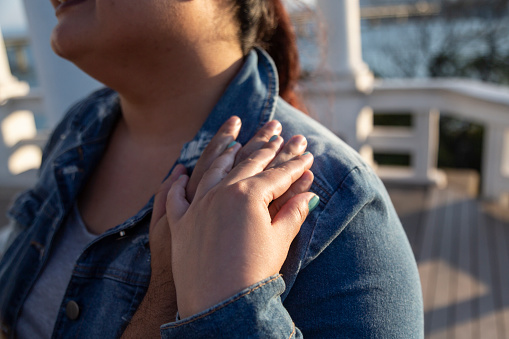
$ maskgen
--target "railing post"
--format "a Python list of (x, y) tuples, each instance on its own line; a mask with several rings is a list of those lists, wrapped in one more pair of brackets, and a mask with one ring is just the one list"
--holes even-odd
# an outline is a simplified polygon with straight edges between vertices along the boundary
[(413, 155), (412, 156), (412, 163), (416, 179), (423, 182), (432, 182), (433, 171), (437, 169), (437, 163), (439, 139), (439, 122), (440, 114), (438, 110), (433, 109), (419, 112), (413, 115), (414, 119), (414, 131), (416, 138), (416, 142)]
[(318, 0), (317, 3), (319, 11), (319, 15), (324, 18), (326, 23), (325, 28), (327, 32), (327, 71), (331, 73), (335, 80), (341, 82), (348, 87), (353, 87), (362, 92), (370, 92), (373, 85), (373, 75), (362, 59), (362, 50), (360, 20), (360, 9), (359, 0)]
[(7, 100), (13, 97), (26, 95), (29, 91), (29, 87), (27, 83), (18, 81), (11, 73), (2, 33), (1, 28), (0, 29), (0, 182), (7, 182), (12, 176), (9, 170), (8, 165), (11, 154), (10, 148), (6, 143), (4, 132), (5, 132), (5, 122), (11, 112), (6, 109), (8, 106)]
[(371, 92), (374, 78), (368, 67), (362, 60), (360, 25), (360, 11), (359, 0), (317, 0), (317, 15), (320, 21), (325, 23), (324, 28), (327, 38), (324, 58), (327, 62), (325, 67), (314, 74), (312, 78), (301, 83), (304, 97), (312, 115), (346, 141), (350, 146), (366, 155), (368, 163), (372, 161), (372, 153), (365, 143), (367, 136), (372, 128), (372, 110), (366, 103), (366, 95)]
[(12, 76), (9, 64), (2, 33), (1, 26), (0, 28), (0, 105), (9, 98), (15, 96), (21, 96), (27, 94), (29, 90), (29, 86), (25, 82), (21, 82), (17, 80), (14, 76)]
[(39, 82), (43, 93), (47, 122), (50, 127), (55, 125), (60, 119), (72, 103), (82, 98), (95, 89), (101, 86), (98, 82), (89, 77), (71, 63), (56, 56), (53, 52), (50, 46), (50, 37), (52, 30), (56, 23), (54, 11), (49, 1), (33, 0), (24, 0), (25, 10), (28, 19), (31, 44), (34, 55), (36, 69)]
[(484, 198), (491, 200), (499, 200), (504, 192), (509, 191), (509, 130), (508, 126), (489, 124), (485, 126), (485, 133), (483, 149), (483, 167), (482, 194)]

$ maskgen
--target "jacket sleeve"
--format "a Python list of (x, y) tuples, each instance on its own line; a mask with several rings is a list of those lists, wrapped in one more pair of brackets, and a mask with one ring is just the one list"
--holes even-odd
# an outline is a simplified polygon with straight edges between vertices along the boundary
[(162, 326), (161, 331), (163, 338), (191, 338), (214, 337), (237, 338), (299, 338), (303, 337), (322, 338), (424, 338), (424, 330), (422, 296), (417, 266), (404, 231), (385, 189), (378, 179), (363, 171), (356, 170), (351, 172), (342, 184), (316, 212), (315, 221), (301, 232), (311, 234), (306, 246), (302, 246), (305, 253), (302, 258), (303, 263), (282, 302), (280, 297), (286, 286), (281, 276), (272, 277), (255, 285), (218, 305), (195, 316)]
[(161, 326), (161, 338), (301, 338), (302, 334), (295, 326), (289, 314), (283, 305), (280, 296), (285, 288), (285, 284), (280, 274), (268, 278), (246, 289), (217, 305), (194, 316)]
[[(369, 172), (355, 170), (349, 175), (338, 189), (333, 193), (321, 212), (308, 248), (308, 255), (313, 259), (303, 265), (284, 302), (284, 306), (305, 337), (330, 338), (424, 338), (424, 328), (422, 296), (419, 276), (415, 259), (404, 230), (398, 218), (387, 193), (381, 182)], [(328, 229), (332, 235), (339, 229), (340, 233), (335, 236), (326, 236)]]

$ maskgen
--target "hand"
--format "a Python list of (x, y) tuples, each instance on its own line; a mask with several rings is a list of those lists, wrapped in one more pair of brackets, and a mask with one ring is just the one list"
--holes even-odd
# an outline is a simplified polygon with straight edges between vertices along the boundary
[[(169, 305), (175, 305), (175, 294), (171, 266), (171, 257), (170, 234), (165, 215), (166, 196), (171, 186), (181, 175), (186, 174), (186, 169), (181, 165), (177, 165), (169, 176), (162, 184), (154, 199), (154, 204), (150, 228), (151, 267), (152, 271), (150, 286), (159, 291), (157, 294), (161, 301), (166, 300), (163, 307), (175, 314), (177, 310)], [(198, 185), (204, 174), (212, 165), (215, 160), (234, 142), (240, 132), (241, 122), (238, 117), (232, 115), (221, 127), (207, 146), (197, 163), (186, 187), (186, 197), (188, 201), (193, 201)], [(278, 136), (282, 129), (281, 124), (276, 120), (266, 123), (236, 156), (238, 162), (245, 159), (254, 152), (266, 145), (273, 136)], [(278, 155), (271, 164), (271, 167), (283, 162), (296, 155), (295, 152), (303, 153), (302, 143), (290, 142)], [(311, 184), (313, 178), (306, 177), (302, 180), (290, 191), (295, 194), (307, 191)], [(287, 194), (272, 206), (272, 210), (275, 214), (282, 203), (290, 198), (292, 194)]]
[[(171, 266), (171, 237), (165, 213), (165, 206), (167, 193), (171, 186), (179, 177), (188, 171), (181, 165), (177, 165), (170, 176), (163, 182), (154, 199), (154, 207), (150, 227), (151, 266), (152, 272), (151, 279), (148, 290), (144, 299), (123, 335), (124, 338), (150, 336), (159, 336), (159, 325), (175, 320), (176, 310), (176, 295)], [(240, 131), (241, 123), (238, 117), (233, 116), (224, 123), (206, 148), (196, 165), (186, 189), (187, 200), (192, 201), (196, 192), (198, 185), (204, 174), (224, 151), (237, 137)], [(240, 163), (254, 152), (267, 145), (268, 141), (281, 133), (281, 124), (277, 121), (270, 121), (261, 128), (256, 134), (236, 155), (236, 162)], [(291, 198), (300, 193), (308, 191), (313, 180), (313, 175), (309, 171), (295, 182), (284, 195), (273, 201), (269, 208), (272, 219), (284, 204)], [(267, 168), (274, 167), (304, 152), (306, 145), (306, 139), (301, 136), (294, 136), (289, 141), (280, 151)]]
[(182, 317), (187, 317), (208, 308), (247, 287), (265, 278), (278, 273), (286, 258), (290, 245), (308, 214), (308, 204), (315, 194), (309, 193), (300, 193), (288, 199), (272, 218), (269, 209), (269, 203), (283, 196), (286, 191), (301, 178), (313, 180), (309, 169), (314, 161), (311, 154), (302, 155), (266, 170), (269, 165), (276, 157), (282, 145), (282, 139), (278, 137), (263, 148), (255, 152), (233, 169), (236, 154), (240, 148), (238, 144), (228, 149), (212, 163), (199, 184), (194, 199), (190, 205), (186, 198), (185, 190), (188, 180), (187, 176), (183, 175), (173, 184), (168, 194), (166, 210), (172, 236), (172, 267), (177, 296), (178, 309)]
[[(143, 300), (123, 334), (121, 338), (132, 338), (159, 337), (159, 329), (162, 324), (174, 321), (177, 313), (176, 296), (171, 264), (171, 236), (165, 213), (165, 208), (167, 193), (173, 183), (182, 175), (188, 173), (183, 165), (176, 165), (170, 176), (164, 181), (155, 195), (152, 216), (149, 231), (149, 239), (151, 254), (151, 278), (148, 289)], [(211, 141), (198, 161), (191, 179), (195, 184), (188, 185), (188, 193), (192, 200), (196, 188), (204, 173), (210, 166), (213, 161), (218, 157), (237, 136), (241, 126), (239, 117), (232, 117), (225, 122)]]
[[(196, 192), (197, 186), (203, 175), (210, 167), (215, 159), (220, 156), (227, 146), (237, 138), (241, 125), (240, 119), (235, 116), (227, 120), (211, 141), (196, 164), (192, 175), (186, 188), (186, 196), (188, 201), (192, 201)], [(265, 124), (236, 155), (234, 167), (243, 161), (254, 152), (266, 145), (271, 139), (279, 136), (282, 130), (281, 124), (276, 120), (272, 120)], [(295, 135), (279, 151), (277, 155), (271, 162), (267, 168), (275, 167), (305, 152), (307, 145), (307, 141), (303, 135)], [(285, 194), (271, 203), (269, 210), (272, 218), (274, 217), (280, 209), (289, 199), (295, 195), (309, 190), (313, 181), (313, 177), (311, 171), (307, 175), (295, 182)]]

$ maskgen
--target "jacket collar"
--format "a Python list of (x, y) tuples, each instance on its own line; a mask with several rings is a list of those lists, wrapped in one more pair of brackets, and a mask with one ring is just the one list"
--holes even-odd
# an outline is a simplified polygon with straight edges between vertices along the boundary
[[(47, 150), (54, 155), (47, 158), (49, 162), (42, 169), (40, 180), (37, 185), (48, 193), (57, 188), (59, 198), (58, 209), (65, 214), (71, 206), (82, 186), (88, 179), (104, 151), (109, 137), (121, 112), (117, 93), (109, 89), (103, 89), (93, 94), (88, 98), (74, 106), (68, 114), (69, 120), (64, 129), (57, 129), (59, 141)], [(191, 171), (205, 148), (222, 124), (232, 115), (240, 116), (243, 124), (237, 141), (244, 145), (260, 127), (273, 118), (278, 97), (278, 81), (276, 67), (266, 52), (256, 48), (247, 55), (243, 66), (226, 90), (195, 137), (184, 145), (177, 163), (183, 164)], [(152, 199), (139, 213), (121, 226), (123, 228), (134, 225), (152, 210)], [(57, 181), (49, 180), (48, 175), (53, 176)]]
[(230, 84), (195, 137), (183, 147), (179, 162), (192, 169), (204, 149), (220, 127), (230, 116), (237, 115), (243, 122), (237, 141), (243, 144), (247, 143), (260, 127), (273, 118), (278, 97), (278, 80), (276, 68), (272, 60), (265, 51), (255, 48), (248, 55), (243, 66), (240, 71)]

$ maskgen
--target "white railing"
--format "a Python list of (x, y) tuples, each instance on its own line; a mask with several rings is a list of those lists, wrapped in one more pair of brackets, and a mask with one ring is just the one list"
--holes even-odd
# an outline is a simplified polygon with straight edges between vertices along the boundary
[(36, 180), (36, 170), (40, 164), (43, 146), (46, 142), (48, 134), (46, 131), (37, 130), (35, 123), (35, 117), (39, 116), (44, 118), (45, 110), (43, 104), (43, 97), (38, 89), (34, 89), (24, 96), (16, 96), (9, 99), (0, 104), (0, 187), (28, 187), (33, 185)]
[[(409, 153), (413, 162), (404, 170), (379, 166), (377, 170), (383, 179), (411, 183), (442, 183), (444, 178), (437, 169), (438, 123), (440, 114), (450, 114), (485, 125), (482, 180), (482, 194), (484, 198), (497, 199), (509, 193), (509, 89), (467, 80), (374, 80), (370, 70), (362, 60), (360, 33), (360, 10), (358, 0), (318, 0), (317, 4), (320, 20), (326, 23), (327, 41), (326, 67), (315, 78), (301, 83), (302, 91), (312, 115), (358, 150), (369, 163), (373, 164), (373, 152), (400, 153)], [(32, 90), (27, 96), (27, 85), (17, 82), (10, 74), (3, 49), (3, 41), (0, 39), (0, 99), (9, 99), (0, 104), (0, 117), (2, 126), (7, 125), (6, 130), (19, 129), (19, 138), (6, 138), (6, 132), (0, 129), (0, 185), (11, 184), (31, 185), (35, 177), (32, 173), (15, 174), (24, 166), (10, 166), (9, 162), (19, 161), (22, 157), (15, 154), (23, 147), (34, 155), (35, 151), (44, 141), (44, 134), (36, 133), (30, 114), (43, 114), (50, 129), (69, 104), (97, 85), (64, 62), (53, 56), (47, 42), (55, 18), (49, 6), (37, 0), (24, 0), (30, 24), (30, 36), (34, 50), (41, 85), (44, 90), (42, 95)], [(373, 127), (373, 113), (388, 113), (413, 114), (413, 127), (404, 129)], [(35, 166), (36, 162), (27, 161), (24, 167)], [(11, 119), (15, 113), (18, 117)]]
[[(509, 192), (509, 88), (505, 88), (466, 80), (438, 80), (393, 80), (377, 81), (372, 92), (367, 94), (335, 92), (333, 86), (310, 86), (305, 95), (311, 114), (334, 131), (360, 152), (368, 162), (373, 163), (372, 152), (401, 154), (410, 154), (411, 166), (407, 168), (376, 166), (378, 172), (385, 181), (389, 181), (414, 184), (444, 183), (444, 179), (437, 167), (439, 115), (451, 115), (481, 124), (485, 127), (483, 149), (482, 184), (481, 193), (484, 198), (497, 199)], [(24, 126), (13, 127), (21, 137), (12, 142), (7, 142), (4, 128), (0, 129), (2, 140), (0, 144), (0, 185), (31, 185), (35, 179), (33, 173), (17, 174), (9, 164), (9, 159), (16, 158), (16, 154), (30, 146), (43, 147), (47, 133), (29, 134), (35, 129), (27, 123), (25, 112), (40, 116), (44, 116), (43, 97), (37, 90), (32, 90), (28, 95), (12, 98), (0, 105), (0, 117), (2, 126), (10, 116), (21, 115)], [(377, 114), (412, 114), (413, 127), (378, 127), (373, 125), (372, 113)], [(35, 168), (37, 161), (29, 161), (26, 166), (32, 164)], [(352, 99), (358, 109), (352, 109)], [(339, 112), (332, 109), (337, 105)], [(27, 122), (33, 125), (33, 120)]]
[[(509, 88), (461, 79), (437, 79), (415, 80), (405, 79), (403, 80), (377, 80), (371, 92), (361, 93), (354, 91), (346, 92), (332, 83), (316, 86), (317, 80), (304, 84), (304, 93), (312, 113), (362, 154), (368, 162), (373, 163), (373, 152), (394, 153), (405, 153), (410, 155), (412, 165), (407, 168), (391, 168), (374, 165), (383, 180), (419, 184), (435, 182), (440, 184), (444, 182), (444, 177), (437, 169), (439, 114), (453, 116), (480, 124), (485, 127), (483, 150), (481, 188), (482, 197), (488, 199), (499, 199), (509, 194)], [(413, 118), (413, 126), (408, 128), (396, 127), (374, 127), (372, 114), (411, 114)]]

